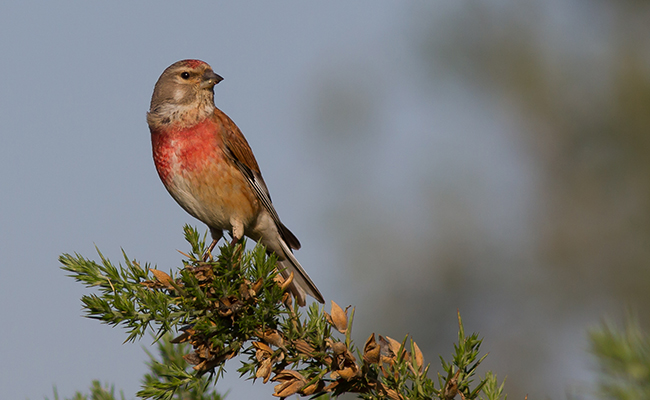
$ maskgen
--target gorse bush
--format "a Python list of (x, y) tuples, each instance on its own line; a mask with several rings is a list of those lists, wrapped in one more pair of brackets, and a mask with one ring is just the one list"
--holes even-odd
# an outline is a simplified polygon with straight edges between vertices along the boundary
[(115, 266), (99, 252), (99, 263), (77, 254), (60, 256), (62, 268), (78, 281), (97, 291), (81, 298), (86, 316), (114, 326), (123, 326), (127, 331), (127, 340), (134, 341), (150, 331), (157, 342), (161, 360), (151, 360), (139, 397), (162, 399), (218, 399), (219, 395), (208, 390), (224, 372), (226, 361), (243, 354), (243, 361), (238, 370), (243, 377), (274, 383), (274, 396), (283, 398), (297, 394), (305, 396), (335, 396), (345, 393), (355, 393), (362, 399), (452, 399), (458, 396), (467, 400), (480, 398), (494, 400), (504, 398), (503, 388), (491, 373), (475, 382), (476, 369), (486, 356), (479, 357), (481, 341), (476, 334), (466, 336), (459, 314), (459, 335), (450, 361), (442, 360), (442, 371), (433, 379), (429, 377), (431, 365), (426, 363), (417, 344), (408, 336), (400, 341), (372, 333), (361, 347), (351, 340), (354, 308), (343, 309), (333, 301), (329, 313), (314, 303), (303, 313), (286, 290), (291, 278), (285, 280), (277, 273), (275, 256), (268, 256), (260, 244), (251, 251), (245, 251), (245, 243), (222, 246), (216, 258), (203, 261), (206, 241), (194, 228), (185, 226), (185, 236), (191, 248), (177, 272), (164, 272), (130, 259), (124, 254), (123, 264)]

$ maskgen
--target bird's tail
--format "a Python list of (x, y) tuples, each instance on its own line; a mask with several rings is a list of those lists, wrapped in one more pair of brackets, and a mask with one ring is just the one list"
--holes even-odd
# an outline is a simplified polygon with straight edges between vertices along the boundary
[(297, 302), (300, 306), (304, 306), (306, 303), (306, 296), (307, 294), (311, 296), (321, 303), (324, 303), (323, 296), (309, 277), (293, 254), (291, 250), (284, 241), (285, 240), (279, 239), (283, 253), (283, 259), (278, 261), (280, 272), (284, 278), (288, 278), (293, 271), (293, 280), (289, 287)]

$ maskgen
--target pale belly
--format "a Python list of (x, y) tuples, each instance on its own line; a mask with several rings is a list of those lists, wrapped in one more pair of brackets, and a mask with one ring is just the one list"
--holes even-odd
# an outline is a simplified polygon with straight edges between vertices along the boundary
[(240, 221), (246, 228), (254, 222), (259, 212), (259, 203), (249, 185), (237, 169), (224, 162), (209, 165), (199, 171), (184, 172), (173, 174), (165, 185), (172, 196), (187, 212), (213, 229), (226, 230), (231, 231), (233, 221)]

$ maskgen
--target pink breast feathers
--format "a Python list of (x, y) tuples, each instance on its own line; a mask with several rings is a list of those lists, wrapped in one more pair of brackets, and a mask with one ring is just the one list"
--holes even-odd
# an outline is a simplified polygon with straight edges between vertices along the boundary
[(182, 172), (187, 173), (196, 172), (203, 169), (209, 164), (214, 162), (222, 156), (219, 146), (220, 137), (216, 132), (213, 123), (209, 118), (205, 121), (187, 129), (163, 129), (152, 133), (152, 143), (154, 163), (162, 181), (167, 185), (174, 176)]

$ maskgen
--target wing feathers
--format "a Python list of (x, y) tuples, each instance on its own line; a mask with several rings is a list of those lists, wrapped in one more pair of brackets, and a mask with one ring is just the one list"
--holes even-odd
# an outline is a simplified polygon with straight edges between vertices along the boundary
[(263, 179), (258, 165), (251, 149), (245, 138), (239, 129), (229, 117), (219, 111), (217, 115), (226, 129), (221, 130), (223, 142), (227, 151), (227, 155), (240, 171), (247, 179), (252, 188), (255, 192), (259, 201), (272, 217), (282, 237), (291, 249), (300, 249), (301, 246), (299, 241), (296, 237), (281, 221), (274, 207), (267, 187)]

